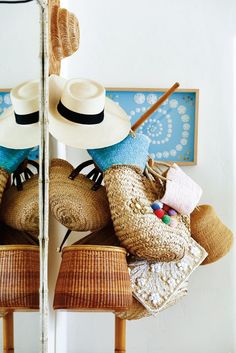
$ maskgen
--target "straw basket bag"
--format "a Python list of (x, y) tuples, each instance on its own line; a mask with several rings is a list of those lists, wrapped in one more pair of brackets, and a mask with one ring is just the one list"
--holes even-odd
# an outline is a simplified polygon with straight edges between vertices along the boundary
[(118, 311), (126, 309), (132, 304), (132, 295), (128, 270), (126, 259), (126, 252), (123, 248), (110, 246), (82, 245), (73, 245), (63, 249), (61, 265), (56, 285), (54, 300), (54, 309), (68, 309), (87, 310)]
[(144, 258), (153, 261), (162, 261), (167, 262), (181, 259), (184, 255), (187, 247), (190, 236), (190, 230), (187, 218), (180, 215), (176, 216), (177, 224), (174, 229), (161, 221), (153, 212), (151, 205), (155, 200), (160, 199), (162, 190), (156, 183), (155, 190), (150, 180), (142, 173), (140, 168), (129, 165), (115, 165), (107, 169), (104, 175), (104, 181), (110, 206), (111, 213), (115, 231), (121, 243), (130, 253), (135, 255), (140, 258)]
[(232, 246), (233, 242), (233, 234), (231, 230), (221, 222), (215, 211), (213, 207), (209, 205), (202, 205), (197, 207), (191, 215), (191, 224), (192, 236), (208, 253), (207, 257), (202, 264), (209, 264), (214, 262), (218, 260), (227, 254), (230, 250)]
[(5, 245), (0, 247), (0, 308), (23, 309), (39, 309), (39, 294), (40, 276), (39, 253), (39, 247), (30, 245)]
[(53, 159), (51, 163), (50, 172), (50, 185), (49, 190), (50, 200), (50, 206), (53, 216), (63, 225), (70, 230), (79, 231), (97, 230), (106, 226), (109, 222), (111, 217), (105, 188), (102, 186), (94, 189), (95, 182), (84, 175), (79, 173), (73, 176), (74, 172), (72, 165), (65, 160), (57, 159)]
[[(130, 308), (126, 311), (120, 312), (116, 312), (116, 316), (120, 318), (120, 319), (133, 320), (138, 320), (143, 318), (152, 316), (151, 312), (148, 311), (146, 307), (141, 304), (138, 300), (133, 297), (132, 304)], [(181, 299), (187, 295), (188, 291), (188, 281), (185, 281), (179, 288), (172, 298), (173, 299), (169, 301), (164, 305), (160, 311), (162, 311), (178, 303), (180, 299)]]
[(35, 234), (39, 233), (39, 213), (38, 190), (38, 175), (34, 175), (30, 179), (25, 181), (22, 185), (22, 190), (18, 190), (17, 186), (13, 185), (8, 189), (5, 192), (2, 199), (2, 206), (0, 212), (0, 218), (2, 222), (15, 229)]

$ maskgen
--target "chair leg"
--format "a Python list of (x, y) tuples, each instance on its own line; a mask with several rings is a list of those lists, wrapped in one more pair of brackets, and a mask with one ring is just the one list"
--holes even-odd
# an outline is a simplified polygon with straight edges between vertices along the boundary
[(14, 325), (13, 312), (7, 312), (3, 317), (3, 353), (14, 353)]
[(126, 320), (121, 319), (117, 317), (115, 317), (115, 353), (126, 353)]

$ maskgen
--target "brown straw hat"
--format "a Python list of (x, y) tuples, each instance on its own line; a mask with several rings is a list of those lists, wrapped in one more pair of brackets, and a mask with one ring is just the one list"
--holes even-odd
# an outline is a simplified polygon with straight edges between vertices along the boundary
[(38, 185), (38, 175), (33, 175), (30, 179), (25, 181), (22, 185), (23, 186), (22, 190), (18, 190), (18, 188), (14, 185), (7, 189), (3, 195), (1, 208), (0, 211), (0, 220), (9, 226), (13, 228), (21, 231), (25, 231), (30, 233), (39, 234), (39, 218)]
[(49, 199), (51, 211), (56, 219), (67, 228), (74, 231), (80, 231), (97, 230), (106, 226), (111, 219), (109, 207), (105, 189), (102, 185), (94, 191), (93, 187), (95, 183), (84, 175), (79, 173), (74, 179), (69, 177), (73, 171), (73, 168), (71, 164), (64, 160), (58, 159), (53, 159), (51, 163), (50, 172), (50, 176)]
[(118, 311), (127, 309), (132, 304), (132, 296), (130, 280), (126, 258), (126, 252), (124, 248), (109, 246), (85, 245), (73, 245), (63, 249), (61, 265), (56, 285), (54, 300), (54, 309), (100, 310), (105, 311)]
[(218, 260), (228, 253), (232, 246), (233, 240), (233, 234), (229, 228), (223, 224), (217, 215), (213, 207), (209, 205), (201, 205), (196, 208), (192, 213), (190, 218), (191, 222), (191, 229), (192, 237), (207, 251), (208, 255), (202, 264), (209, 264)]
[(50, 27), (49, 34), (49, 58), (50, 66), (49, 70), (50, 74), (60, 74), (60, 64), (62, 59), (71, 55), (78, 50), (79, 46), (80, 36), (79, 23), (77, 17), (72, 13), (56, 4), (51, 4), (49, 14), (50, 18), (49, 27)]

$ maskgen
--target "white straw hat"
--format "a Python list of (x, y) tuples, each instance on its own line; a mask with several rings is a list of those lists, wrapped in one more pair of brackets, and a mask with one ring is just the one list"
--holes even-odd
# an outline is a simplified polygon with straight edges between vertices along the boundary
[(67, 80), (56, 75), (51, 75), (49, 81), (49, 130), (52, 135), (61, 142), (69, 146), (86, 149), (100, 148), (110, 146), (119, 142), (125, 138), (129, 133), (131, 126), (130, 120), (124, 110), (114, 102), (105, 96), (105, 88), (100, 84), (91, 80), (78, 78)]
[(5, 111), (0, 117), (0, 145), (7, 148), (18, 149), (30, 148), (39, 145), (39, 84), (38, 80), (25, 82), (12, 89), (10, 94), (12, 103), (13, 106)]

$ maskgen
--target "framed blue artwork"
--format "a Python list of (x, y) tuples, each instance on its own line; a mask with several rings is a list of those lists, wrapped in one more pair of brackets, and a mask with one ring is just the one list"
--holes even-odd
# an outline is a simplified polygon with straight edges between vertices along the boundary
[[(167, 101), (141, 125), (137, 131), (146, 135), (151, 139), (150, 152), (151, 157), (156, 160), (168, 162), (175, 162), (181, 165), (193, 165), (197, 164), (197, 147), (198, 111), (199, 89), (179, 89), (171, 95)], [(114, 88), (108, 88), (106, 94), (126, 111), (131, 120), (132, 125), (162, 96), (167, 89), (152, 89)]]
[[(10, 96), (10, 89), (0, 89), (0, 118), (1, 120), (1, 115), (3, 114), (5, 110), (10, 108), (12, 106)], [(37, 146), (31, 151), (28, 158), (32, 160), (38, 160), (39, 158), (39, 147)]]

